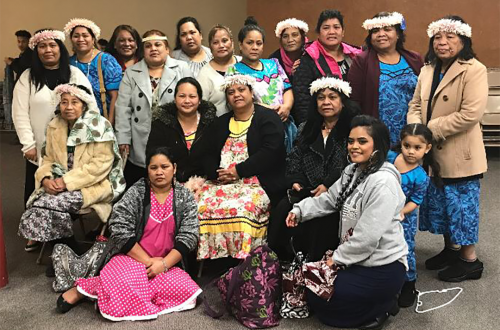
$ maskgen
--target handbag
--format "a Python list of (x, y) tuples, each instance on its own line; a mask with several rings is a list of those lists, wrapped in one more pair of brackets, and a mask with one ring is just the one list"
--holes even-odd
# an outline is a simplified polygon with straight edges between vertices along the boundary
[(108, 250), (108, 241), (96, 241), (90, 249), (79, 257), (70, 247), (64, 244), (55, 244), (52, 255), (53, 265), (55, 272), (55, 279), (53, 283), (53, 288), (55, 292), (63, 292), (73, 287), (76, 280), (80, 278), (86, 278), (96, 276), (102, 265)]

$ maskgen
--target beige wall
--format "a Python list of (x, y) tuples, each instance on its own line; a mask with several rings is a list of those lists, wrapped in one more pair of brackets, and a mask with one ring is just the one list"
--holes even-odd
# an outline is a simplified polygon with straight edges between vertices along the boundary
[(408, 23), (406, 48), (417, 51), (424, 55), (428, 46), (428, 39), (426, 35), (427, 25), (432, 21), (449, 14), (454, 14), (462, 17), (472, 26), (473, 40), (473, 46), (480, 61), (489, 67), (500, 67), (500, 0), (481, 0), (477, 1), (461, 0), (322, 0), (247, 0), (247, 14), (255, 16), (259, 23), (267, 31), (267, 36), (265, 54), (269, 54), (278, 47), (278, 41), (274, 34), (274, 30), (277, 22), (290, 17), (295, 17), (306, 21), (310, 26), (309, 38), (315, 39), (316, 35), (314, 31), (319, 13), (326, 8), (337, 9), (341, 11), (344, 16), (346, 33), (345, 40), (350, 43), (361, 45), (366, 37), (366, 31), (360, 27), (363, 21), (381, 11), (397, 11), (403, 13)]
[[(198, 19), (205, 37), (203, 44), (207, 44), (208, 32), (213, 25), (220, 23), (227, 25), (233, 30), (237, 32), (243, 23), (246, 16), (246, 0), (150, 0), (146, 1), (108, 0), (88, 0), (84, 1), (66, 0), (29, 0), (25, 1), (13, 0), (0, 0), (0, 56), (3, 69), (3, 58), (7, 56), (17, 57), (19, 53), (14, 34), (16, 30), (25, 29), (32, 33), (39, 28), (50, 27), (62, 29), (69, 19), (76, 17), (81, 17), (93, 20), (102, 30), (101, 37), (109, 40), (113, 30), (118, 24), (129, 24), (136, 28), (140, 34), (154, 28), (164, 31), (169, 37), (171, 49), (173, 49), (175, 42), (175, 25), (179, 18), (186, 16), (192, 16)], [(4, 71), (0, 70), (0, 78), (3, 79)], [(71, 45), (67, 39), (66, 44), (69, 50)]]

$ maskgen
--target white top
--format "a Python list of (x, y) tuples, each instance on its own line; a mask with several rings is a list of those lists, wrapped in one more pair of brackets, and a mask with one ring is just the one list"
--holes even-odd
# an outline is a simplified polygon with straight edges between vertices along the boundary
[[(200, 70), (197, 79), (200, 84), (202, 88), (203, 94), (203, 99), (207, 101), (211, 102), (215, 105), (217, 110), (216, 114), (218, 117), (230, 111), (229, 110), (226, 105), (226, 100), (225, 93), (220, 90), (220, 86), (224, 84), (224, 76), (219, 73), (208, 63)], [(241, 62), (241, 56), (235, 56), (237, 62)]]
[[(37, 162), (31, 162), (37, 165), (41, 160), (41, 151), (45, 138), (46, 128), (51, 119), (53, 118), (57, 103), (56, 99), (55, 92), (49, 89), (46, 85), (37, 92), (34, 84), (29, 82), (30, 69), (26, 69), (23, 73), (16, 84), (14, 89), (12, 107), (12, 116), (16, 131), (22, 146), (22, 150), (23, 154), (35, 147), (37, 151)], [(70, 83), (82, 85), (92, 91), (92, 87), (86, 76), (76, 67), (70, 66), (71, 73), (70, 78)], [(95, 98), (89, 108), (93, 109), (97, 111), (97, 106)]]
[(197, 77), (202, 67), (208, 63), (213, 57), (211, 53), (211, 51), (208, 47), (201, 45), (201, 48), (204, 50), (205, 54), (205, 58), (201, 61), (197, 62), (190, 59), (188, 55), (183, 52), (182, 49), (178, 49), (171, 52), (171, 57), (177, 60), (183, 61), (187, 63), (192, 73), (194, 78), (198, 78)]

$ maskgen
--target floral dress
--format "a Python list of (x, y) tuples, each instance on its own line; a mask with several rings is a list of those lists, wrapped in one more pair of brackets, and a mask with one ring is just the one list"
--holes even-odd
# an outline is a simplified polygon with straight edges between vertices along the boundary
[[(256, 176), (243, 178), (229, 184), (224, 184), (214, 181), (207, 181), (202, 188), (198, 205), (200, 225), (200, 237), (197, 255), (197, 259), (214, 259), (228, 256), (243, 259), (249, 254), (250, 250), (265, 243), (269, 218), (270, 201)], [(237, 121), (232, 117), (229, 124), (230, 134), (221, 152), (220, 168), (231, 168), (244, 161), (249, 157), (247, 145), (247, 134), (252, 118), (245, 121)]]

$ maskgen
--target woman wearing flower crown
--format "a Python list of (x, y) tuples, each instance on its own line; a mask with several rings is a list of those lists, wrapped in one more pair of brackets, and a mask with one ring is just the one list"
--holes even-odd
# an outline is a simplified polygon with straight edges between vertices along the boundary
[(95, 23), (86, 19), (76, 18), (69, 21), (64, 28), (64, 32), (71, 41), (74, 50), (74, 54), (70, 59), (70, 63), (81, 70), (87, 77), (91, 83), (93, 92), (100, 110), (101, 114), (113, 124), (115, 119), (115, 105), (118, 95), (118, 90), (122, 77), (122, 71), (120, 66), (114, 57), (107, 53), (102, 52), (97, 49), (96, 43), (99, 38), (101, 30)]
[(348, 78), (353, 90), (352, 99), (360, 103), (363, 113), (379, 118), (389, 129), (391, 145), (398, 144), (401, 129), (406, 125), (406, 117), (408, 109), (408, 102), (412, 99), (417, 82), (417, 78), (423, 65), (420, 55), (414, 52), (406, 50), (404, 46), (406, 23), (402, 14), (395, 12), (390, 13), (380, 12), (371, 19), (366, 19), (362, 27), (369, 32), (365, 40), (367, 49), (354, 59)]
[[(65, 37), (63, 32), (51, 29), (43, 29), (37, 31), (29, 42), (29, 47), (34, 50), (33, 65), (22, 74), (14, 89), (12, 113), (17, 134), (22, 145), (22, 151), (26, 160), (26, 170), (24, 196), (24, 205), (35, 188), (35, 173), (41, 160), (42, 146), (45, 140), (45, 130), (52, 117), (56, 106), (54, 90), (59, 84), (73, 83), (85, 86), (90, 89), (91, 85), (86, 77), (77, 69), (70, 65), (68, 52), (64, 44)], [(36, 250), (39, 245), (37, 242), (29, 241), (25, 248), (26, 252)], [(95, 109), (97, 106), (95, 101), (88, 106)]]
[(360, 112), (359, 106), (348, 98), (351, 92), (349, 83), (334, 76), (317, 79), (311, 85), (310, 92), (314, 101), (311, 105), (308, 120), (299, 127), (299, 134), (292, 152), (288, 154), (286, 176), (289, 190), (287, 195), (272, 211), (268, 233), (269, 246), (279, 255), (280, 259), (289, 261), (291, 257), (287, 248), (290, 244), (290, 237), (294, 236), (294, 247), (308, 255), (308, 260), (313, 261), (320, 260), (328, 249), (335, 249), (339, 242), (338, 238), (332, 238), (332, 233), (338, 232), (339, 218), (338, 212), (307, 223), (298, 230), (286, 228), (284, 220), (291, 209), (293, 204), (309, 196), (318, 196), (327, 191), (330, 186), (340, 177), (342, 171), (348, 163), (347, 158), (347, 139), (352, 118)]
[(457, 282), (469, 279), (479, 279), (483, 271), (483, 264), (477, 257), (475, 249), (478, 239), (480, 187), (479, 180), (487, 170), (487, 162), (480, 124), (480, 120), (485, 110), (488, 96), (488, 87), (486, 67), (475, 58), (471, 40), (472, 28), (459, 16), (448, 16), (430, 24), (427, 33), (430, 38), (429, 49), (426, 58), (427, 65), (422, 69), (414, 96), (409, 106), (408, 123), (425, 123), (433, 134), (437, 146), (433, 153), (439, 165), (444, 187), (439, 189), (431, 182), (420, 209), (420, 229), (443, 235), (445, 248), (437, 255), (425, 261), (426, 269), (436, 270), (448, 267), (437, 274), (442, 281)]

